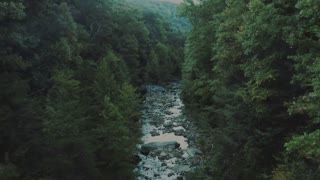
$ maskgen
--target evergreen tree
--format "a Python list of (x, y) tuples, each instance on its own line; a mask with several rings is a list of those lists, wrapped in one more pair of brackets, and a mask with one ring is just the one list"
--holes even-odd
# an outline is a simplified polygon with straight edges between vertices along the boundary
[[(152, 51), (158, 42), (163, 42), (167, 57), (165, 63), (170, 64), (175, 64), (181, 56), (181, 47), (180, 53), (169, 53), (167, 47), (174, 44), (169, 42), (167, 35), (170, 30), (168, 23), (157, 14), (152, 18), (157, 19), (157, 25), (146, 23), (146, 16), (123, 1), (97, 0), (92, 1), (80, 0), (46, 0), (32, 1), (16, 0), (12, 1), (4, 0), (0, 2), (0, 87), (0, 146), (0, 179), (103, 179), (110, 178), (114, 179), (133, 178), (133, 171), (132, 156), (136, 149), (136, 145), (140, 136), (139, 120), (141, 100), (136, 90), (137, 86), (145, 82), (144, 78), (147, 62)], [(150, 34), (150, 29), (162, 35), (155, 40)], [(180, 55), (173, 62), (169, 62), (171, 57)]]
[[(316, 59), (318, 46), (314, 43), (318, 41), (318, 14), (315, 9), (319, 6), (315, 1), (267, 1), (261, 0), (239, 1), (200, 1), (196, 3), (187, 0), (179, 7), (183, 15), (188, 17), (193, 26), (186, 43), (185, 60), (183, 67), (183, 95), (188, 108), (205, 132), (206, 144), (203, 149), (209, 158), (205, 162), (203, 168), (199, 168), (198, 174), (194, 174), (196, 178), (246, 179), (264, 179), (272, 178), (302, 179), (317, 179), (319, 174), (316, 158), (317, 145), (312, 145), (318, 137), (317, 124), (317, 79), (318, 68)], [(293, 134), (307, 132), (311, 133), (296, 137), (284, 144)], [(278, 164), (277, 169), (272, 168)], [(309, 172), (302, 173), (308, 169)]]

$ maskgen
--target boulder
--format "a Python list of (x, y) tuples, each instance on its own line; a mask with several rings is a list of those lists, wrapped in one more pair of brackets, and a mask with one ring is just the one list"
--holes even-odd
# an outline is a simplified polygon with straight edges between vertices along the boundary
[(134, 154), (136, 155), (133, 155), (131, 159), (131, 163), (137, 165), (142, 159), (138, 156), (140, 155)]
[(177, 180), (181, 180), (185, 179), (181, 176), (177, 177)]
[(168, 110), (167, 109), (164, 113), (167, 115), (171, 115), (174, 114), (174, 113)]
[(166, 156), (168, 155), (164, 152), (162, 152), (161, 151), (160, 156)]
[(141, 87), (143, 88), (141, 89), (153, 92), (157, 92), (164, 93), (166, 92), (166, 89), (163, 87), (155, 85), (146, 85)]
[(174, 133), (176, 136), (186, 136), (186, 134), (184, 130), (182, 129), (178, 129), (180, 130), (175, 130)]
[(161, 156), (157, 158), (161, 161), (164, 161), (170, 159), (170, 156), (168, 155), (166, 156)]
[(200, 150), (196, 148), (190, 148), (186, 150), (186, 153), (188, 153), (188, 155), (193, 156), (197, 155), (201, 155), (202, 154), (201, 150)]
[(155, 131), (152, 131), (150, 132), (151, 136), (159, 136), (160, 134), (160, 133), (154, 130)]
[(167, 123), (163, 125), (165, 128), (169, 128), (173, 127), (173, 123), (169, 122), (171, 123)]
[(142, 145), (141, 148), (140, 152), (145, 155), (149, 154), (149, 152), (157, 149), (170, 148), (175, 149), (181, 146), (180, 145), (178, 142), (174, 141), (168, 141), (166, 142), (153, 142), (145, 144)]
[(190, 172), (191, 170), (190, 166), (188, 165), (177, 165), (173, 168), (177, 171), (180, 172)]

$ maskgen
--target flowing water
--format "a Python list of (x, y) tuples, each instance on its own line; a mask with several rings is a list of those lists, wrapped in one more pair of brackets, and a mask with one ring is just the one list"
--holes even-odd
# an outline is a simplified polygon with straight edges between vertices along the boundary
[(137, 147), (143, 149), (142, 147), (149, 143), (153, 144), (170, 143), (176, 142), (179, 143), (179, 147), (173, 146), (158, 146), (146, 153), (140, 153), (139, 156), (141, 160), (135, 170), (138, 180), (153, 179), (161, 179), (168, 180), (185, 179), (185, 174), (191, 171), (199, 162), (199, 158), (196, 157), (201, 154), (196, 145), (197, 134), (195, 128), (183, 113), (184, 106), (180, 98), (181, 89), (179, 83), (172, 83), (164, 87), (151, 85), (149, 86), (145, 86), (147, 90), (147, 94), (145, 96), (142, 120), (143, 124), (142, 129), (143, 134), (142, 141), (143, 144), (138, 144)]

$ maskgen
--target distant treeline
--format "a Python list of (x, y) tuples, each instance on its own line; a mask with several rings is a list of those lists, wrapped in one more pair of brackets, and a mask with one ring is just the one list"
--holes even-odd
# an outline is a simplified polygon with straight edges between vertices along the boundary
[(174, 32), (179, 33), (180, 36), (184, 36), (191, 28), (191, 25), (188, 20), (184, 17), (180, 17), (178, 12), (177, 9), (178, 4), (170, 2), (165, 1), (167, 0), (160, 1), (162, 0), (127, 0), (132, 6), (142, 10), (142, 11), (147, 12), (151, 12), (159, 15), (163, 17), (163, 21), (166, 21), (171, 24), (171, 27)]

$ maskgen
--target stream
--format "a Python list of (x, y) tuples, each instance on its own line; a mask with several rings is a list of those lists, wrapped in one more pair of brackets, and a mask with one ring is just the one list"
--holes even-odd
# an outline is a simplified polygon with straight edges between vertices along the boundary
[(171, 83), (164, 86), (147, 85), (145, 88), (147, 92), (145, 96), (142, 119), (141, 120), (143, 124), (142, 127), (143, 136), (141, 140), (143, 144), (138, 144), (137, 146), (140, 151), (138, 155), (141, 160), (134, 171), (137, 175), (136, 179), (141, 180), (153, 179), (176, 180), (185, 179), (185, 175), (193, 169), (199, 164), (201, 152), (197, 147), (196, 140), (198, 136), (195, 126), (189, 121), (184, 113), (184, 106), (180, 96), (181, 90), (180, 83)]

